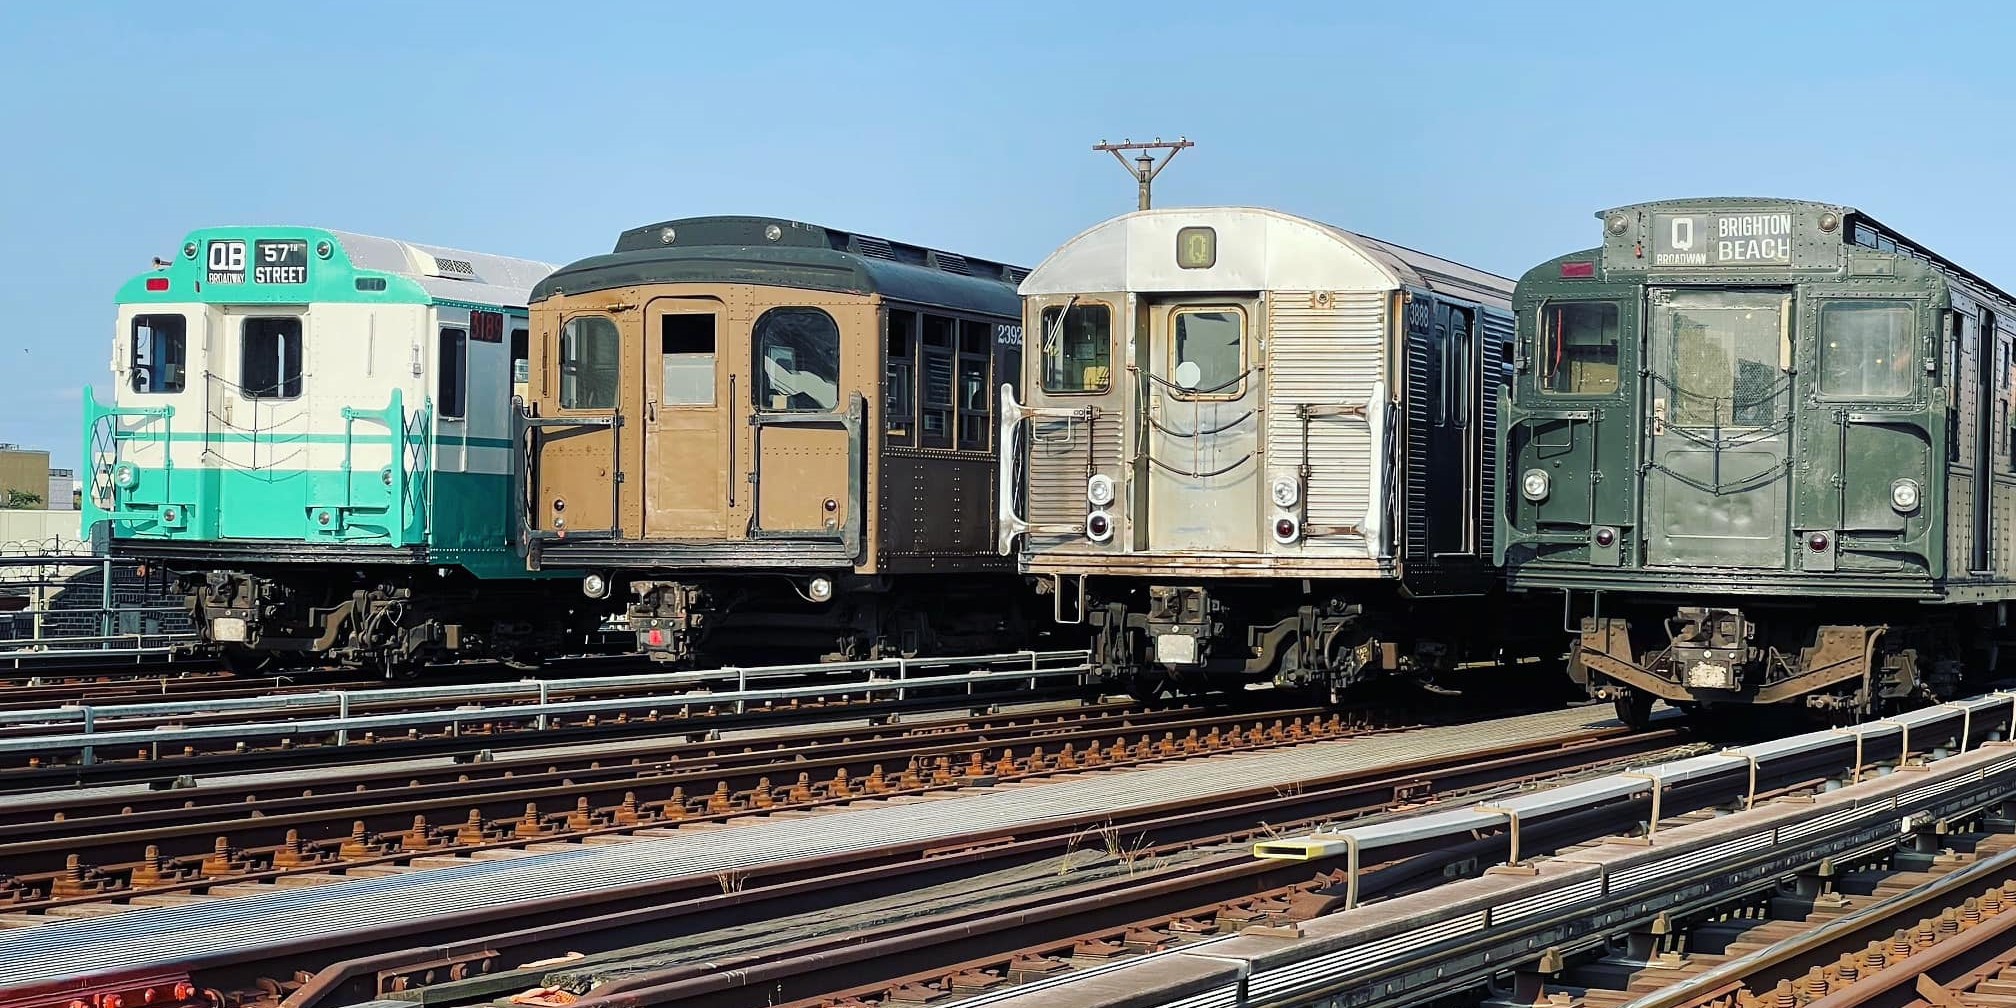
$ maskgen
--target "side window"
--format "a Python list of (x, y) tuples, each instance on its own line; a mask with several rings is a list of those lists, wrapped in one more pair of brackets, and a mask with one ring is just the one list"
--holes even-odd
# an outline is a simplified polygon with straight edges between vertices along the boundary
[(559, 361), (559, 406), (568, 409), (614, 410), (617, 404), (621, 337), (613, 320), (604, 316), (588, 315), (568, 319), (562, 327)]
[(908, 445), (914, 442), (915, 418), (915, 388), (918, 316), (913, 312), (892, 310), (887, 313), (885, 327), (885, 366), (883, 408), (885, 435), (888, 443), (895, 445)]
[(920, 422), (920, 444), (927, 448), (953, 448), (953, 423), (956, 320), (933, 315), (923, 315), (921, 349), (922, 383)]
[(1102, 304), (1045, 307), (1040, 318), (1039, 348), (1043, 391), (1050, 393), (1104, 393), (1110, 386), (1112, 329), (1111, 308)]
[(462, 328), (442, 327), (439, 331), (437, 365), (437, 390), (436, 399), (440, 417), (444, 419), (462, 419), (466, 417), (467, 379), (467, 332)]
[(1819, 390), (1822, 395), (1849, 398), (1900, 398), (1915, 392), (1915, 309), (1910, 305), (1893, 302), (1840, 300), (1824, 303), (1819, 309)]
[(240, 385), (243, 396), (255, 399), (291, 399), (302, 395), (302, 320), (297, 317), (256, 317), (244, 319), (242, 328)]
[(525, 387), (529, 381), (529, 331), (524, 328), (514, 328), (511, 332), (509, 350), (510, 356), (511, 380), (514, 395), (522, 396), (526, 394)]
[(135, 316), (132, 323), (130, 365), (130, 387), (135, 393), (175, 393), (184, 390), (186, 366), (186, 318), (178, 314), (152, 314)]
[(1467, 427), (1471, 420), (1472, 333), (1468, 312), (1453, 308), (1450, 312), (1446, 355), (1443, 370), (1444, 396), (1448, 403), (1449, 424), (1459, 427)]
[(1540, 329), (1538, 340), (1539, 387), (1543, 392), (1567, 395), (1600, 395), (1614, 393), (1618, 387), (1619, 306), (1611, 302), (1561, 302), (1544, 305), (1539, 313)]
[(771, 308), (756, 321), (753, 334), (758, 372), (754, 380), (757, 408), (774, 411), (834, 411), (839, 401), (839, 364), (840, 332), (832, 317), (816, 307)]
[(667, 314), (661, 316), (661, 370), (663, 403), (669, 406), (712, 406), (715, 402), (716, 355), (716, 315), (709, 313)]
[(990, 402), (988, 391), (990, 387), (992, 355), (992, 324), (963, 319), (960, 323), (958, 366), (958, 448), (965, 450), (986, 450), (991, 442)]
[(1244, 315), (1237, 307), (1177, 309), (1172, 320), (1174, 332), (1170, 378), (1192, 396), (1236, 398), (1243, 393), (1244, 365), (1243, 347)]

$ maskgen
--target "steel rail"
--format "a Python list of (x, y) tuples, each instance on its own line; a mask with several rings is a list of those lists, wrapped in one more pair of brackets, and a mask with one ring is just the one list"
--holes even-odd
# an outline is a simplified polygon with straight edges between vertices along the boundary
[[(687, 707), (786, 701), (838, 696), (904, 696), (907, 691), (1083, 676), (1093, 671), (1082, 659), (1073, 664), (1051, 666), (1032, 662), (1030, 667), (976, 673), (885, 679), (872, 674), (882, 669), (865, 669), (869, 677), (801, 686), (636, 695), (592, 700), (538, 701), (491, 708), (467, 703), (451, 709), (387, 714), (188, 727), (160, 726), (150, 729), (97, 730), (91, 707), (83, 707), (83, 730), (60, 734), (0, 737), (0, 753), (46, 754), (53, 752), (78, 752), (90, 763), (97, 747), (215, 739), (271, 738), (306, 735), (332, 735), (337, 746), (348, 745), (350, 733), (433, 725), (451, 725), (505, 719), (532, 720), (568, 715), (610, 712), (646, 706)], [(550, 695), (551, 685), (542, 682), (532, 694)], [(346, 708), (350, 696), (338, 695), (339, 702)]]

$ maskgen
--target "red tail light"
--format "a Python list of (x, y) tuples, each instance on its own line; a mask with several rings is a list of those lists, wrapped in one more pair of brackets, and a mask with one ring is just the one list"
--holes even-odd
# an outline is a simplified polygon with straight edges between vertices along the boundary
[(164, 277), (148, 277), (145, 282), (145, 289), (150, 292), (164, 292), (170, 290), (170, 282), (168, 278)]

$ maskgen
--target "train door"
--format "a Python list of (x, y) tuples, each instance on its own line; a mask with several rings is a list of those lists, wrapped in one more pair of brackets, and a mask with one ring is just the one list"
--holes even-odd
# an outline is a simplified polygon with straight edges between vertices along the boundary
[(742, 379), (729, 362), (744, 359), (747, 341), (731, 336), (722, 300), (710, 297), (657, 297), (647, 303), (640, 347), (644, 402), (641, 423), (642, 449), (643, 537), (652, 539), (719, 538), (726, 534), (742, 491), (730, 477), (733, 424)]
[(1787, 465), (1794, 394), (1790, 365), (1791, 295), (1781, 290), (1655, 290), (1651, 290), (1645, 397), (1649, 468), (1645, 479), (1646, 559), (1648, 565), (1783, 568), (1789, 539)]
[[(861, 429), (865, 419), (865, 401), (859, 394), (843, 395), (841, 326), (827, 310), (812, 306), (777, 306), (761, 311), (751, 327), (748, 387), (751, 432), (749, 506), (753, 511), (748, 533), (753, 537), (771, 536), (841, 538), (859, 518)], [(925, 382), (928, 391), (934, 378), (927, 360)], [(951, 381), (949, 357), (943, 379)]]
[(1260, 412), (1261, 383), (1251, 373), (1259, 354), (1253, 327), (1261, 315), (1256, 302), (1215, 299), (1193, 302), (1144, 304), (1148, 333), (1144, 378), (1148, 550), (1260, 551), (1258, 433), (1264, 425)]
[(220, 535), (234, 538), (299, 538), (309, 498), (308, 474), (315, 466), (311, 391), (306, 380), (307, 310), (301, 306), (228, 307), (219, 311), (220, 335), (206, 342), (204, 446), (212, 462), (222, 463), (217, 502)]
[(534, 519), (538, 530), (566, 536), (619, 536), (623, 530), (624, 470), (638, 434), (624, 429), (628, 414), (622, 381), (624, 360), (640, 361), (639, 326), (633, 321), (626, 329), (612, 311), (577, 311), (560, 317), (556, 351), (541, 363), (553, 408), (538, 420)]
[(1472, 551), (1470, 515), (1473, 511), (1475, 461), (1470, 430), (1476, 419), (1476, 343), (1470, 310), (1438, 303), (1429, 350), (1435, 365), (1431, 374), (1422, 376), (1435, 382), (1427, 397), (1431, 414), (1425, 434), (1426, 452), (1408, 461), (1427, 470), (1410, 476), (1410, 483), (1425, 491), (1423, 506), (1428, 551), (1436, 556), (1465, 555)]

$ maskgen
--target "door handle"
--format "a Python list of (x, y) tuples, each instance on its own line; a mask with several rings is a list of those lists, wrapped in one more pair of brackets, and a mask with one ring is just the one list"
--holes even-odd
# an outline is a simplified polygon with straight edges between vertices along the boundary
[(657, 404), (656, 400), (646, 400), (645, 409), (647, 421), (655, 423), (657, 420)]

